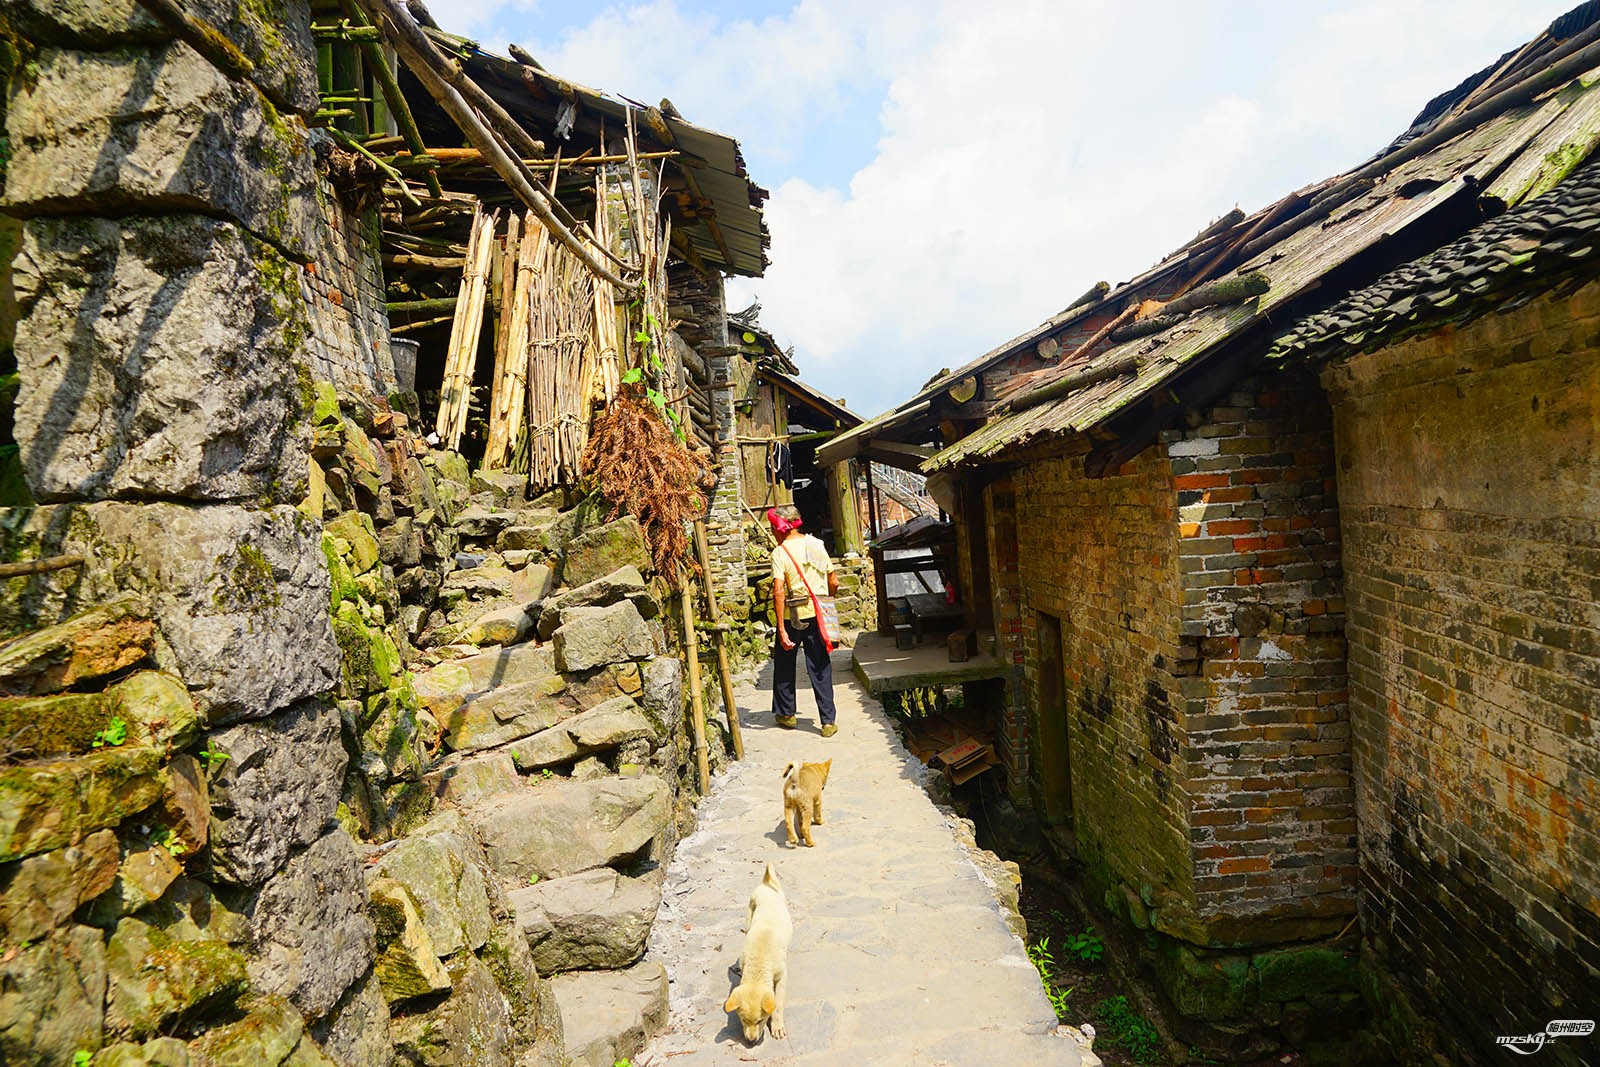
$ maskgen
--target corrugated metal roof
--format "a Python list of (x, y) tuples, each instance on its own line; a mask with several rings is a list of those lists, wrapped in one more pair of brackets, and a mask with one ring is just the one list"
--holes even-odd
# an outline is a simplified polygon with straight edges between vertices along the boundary
[(1600, 135), (1600, 91), (1595, 70), (1544, 96), (1510, 109), (1393, 168), (1366, 191), (1330, 213), (1327, 218), (1294, 231), (1237, 266), (1237, 272), (1263, 271), (1272, 282), (1269, 291), (1249, 303), (1199, 310), (1165, 332), (1105, 347), (1055, 374), (1074, 373), (1134, 357), (1137, 373), (1084, 387), (1063, 398), (998, 418), (935, 455), (922, 467), (926, 472), (989, 460), (1003, 452), (1061, 434), (1086, 431), (1167, 384), (1174, 377), (1317, 286), (1330, 270), (1418, 223), (1446, 201), (1469, 188), (1509, 203), (1547, 184), (1558, 166), (1562, 175), (1591, 151)]

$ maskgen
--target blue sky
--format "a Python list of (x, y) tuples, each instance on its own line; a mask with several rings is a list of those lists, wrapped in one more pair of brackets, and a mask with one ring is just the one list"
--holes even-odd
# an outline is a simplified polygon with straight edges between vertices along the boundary
[(870, 416), (908, 396), (939, 368), (961, 364), (1043, 320), (1097, 280), (1124, 281), (1233, 206), (1254, 209), (1305, 183), (1346, 169), (1384, 146), (1430, 98), (1539, 32), (1575, 0), (1397, 0), (1180, 2), (1161, 0), (991, 0), (981, 6), (949, 0), (803, 0), (799, 3), (668, 0), (590, 4), (550, 0), (459, 0), (431, 8), (443, 25), (495, 47), (515, 39), (555, 72), (600, 89), (652, 102), (668, 95), (688, 119), (739, 138), (753, 177), (773, 193), (767, 209), (774, 261), (765, 278), (730, 282), (730, 305), (761, 299), (764, 324), (792, 345), (806, 380)]

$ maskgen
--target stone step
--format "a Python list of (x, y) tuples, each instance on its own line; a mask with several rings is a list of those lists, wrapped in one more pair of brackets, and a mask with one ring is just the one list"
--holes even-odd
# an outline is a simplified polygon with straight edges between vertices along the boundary
[(637, 778), (608, 777), (586, 781), (558, 779), (529, 783), (530, 788), (469, 807), (464, 812), (483, 842), (490, 865), (501, 878), (518, 885), (528, 885), (531, 879), (554, 879), (597, 868), (650, 858), (657, 838), (667, 829), (670, 818), (670, 790), (660, 779), (648, 776)]
[(553, 649), (540, 646), (518, 645), (451, 660), (413, 676), (414, 688), (424, 707), (441, 719), (474, 696), (498, 687), (534, 681), (547, 681), (556, 675)]
[(574, 710), (568, 703), (553, 699), (566, 688), (565, 681), (557, 674), (546, 678), (500, 686), (474, 696), (450, 712), (437, 715), (441, 726), (445, 730), (448, 743), (455, 752), (467, 753), (500, 746), (546, 730), (572, 715)]
[(652, 751), (662, 740), (660, 729), (628, 696), (614, 698), (564, 720), (549, 728), (508, 744), (505, 749), (517, 768), (525, 773), (569, 763), (584, 756), (611, 751), (632, 741), (645, 740)]
[(648, 1039), (664, 1027), (668, 1009), (668, 980), (664, 966), (657, 961), (645, 961), (621, 971), (575, 972), (554, 977), (551, 984), (560, 1010), (569, 1064), (590, 1067), (610, 1067), (641, 1052)]
[(628, 565), (578, 587), (545, 598), (540, 605), (538, 620), (538, 631), (541, 639), (548, 639), (563, 622), (563, 609), (583, 607), (605, 607), (624, 599), (631, 600), (644, 618), (654, 617), (660, 610), (649, 592), (645, 579), (637, 567)]
[(512, 889), (508, 894), (516, 910), (518, 925), (527, 939), (539, 973), (546, 975), (576, 970), (613, 969), (627, 967), (641, 958), (661, 900), (662, 874), (659, 870), (641, 878), (628, 878), (607, 867)]
[(439, 799), (462, 805), (468, 805), (493, 797), (521, 789), (524, 784), (518, 772), (517, 762), (509, 751), (502, 749), (468, 757), (451, 756), (424, 777), (424, 785)]

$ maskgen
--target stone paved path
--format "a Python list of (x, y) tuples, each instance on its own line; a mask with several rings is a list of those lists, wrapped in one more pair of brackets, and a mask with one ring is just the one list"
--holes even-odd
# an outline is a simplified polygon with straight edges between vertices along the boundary
[[(665, 897), (650, 938), (648, 958), (663, 961), (672, 980), (668, 1028), (633, 1062), (635, 1067), (763, 1062), (774, 1064), (1061, 1065), (1076, 1067), (1080, 1060), (1071, 1040), (1053, 1035), (1055, 1017), (1019, 939), (1006, 926), (993, 893), (919, 783), (924, 768), (907, 754), (881, 708), (854, 683), (846, 649), (834, 656), (839, 735), (822, 739), (809, 690), (801, 684), (799, 729), (784, 732), (771, 723), (769, 685), (745, 685), (738, 693), (747, 758), (718, 775), (701, 807), (699, 828), (682, 842), (667, 873)], [(772, 858), (786, 891), (795, 931), (790, 953), (786, 1038), (745, 1046), (735, 1018), (721, 1008), (734, 983), (749, 894)], [(814, 849), (784, 845), (780, 776), (787, 760), (834, 759), (824, 798), (825, 825), (813, 829)]]

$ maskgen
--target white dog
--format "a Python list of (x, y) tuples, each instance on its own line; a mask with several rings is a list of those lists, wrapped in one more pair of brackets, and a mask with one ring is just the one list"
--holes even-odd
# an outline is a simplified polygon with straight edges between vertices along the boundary
[(740, 982), (732, 991), (724, 1006), (726, 1011), (738, 1013), (746, 1042), (753, 1044), (761, 1039), (763, 1022), (770, 1018), (770, 1031), (775, 1038), (784, 1038), (783, 1010), (786, 988), (786, 958), (792, 935), (792, 924), (782, 887), (769, 860), (763, 878), (750, 897), (747, 931), (740, 962)]

